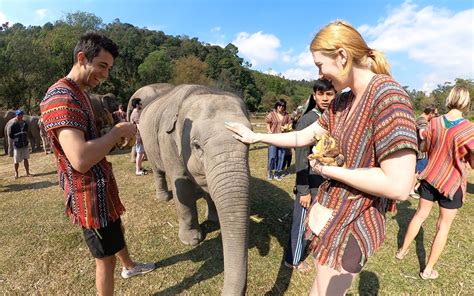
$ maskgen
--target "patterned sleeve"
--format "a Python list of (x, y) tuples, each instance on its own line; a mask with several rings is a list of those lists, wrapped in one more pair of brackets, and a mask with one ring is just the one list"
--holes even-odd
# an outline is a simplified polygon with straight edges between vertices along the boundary
[(381, 85), (379, 89), (376, 93), (376, 97), (374, 103), (373, 126), (373, 130), (376, 158), (379, 163), (387, 156), (401, 149), (411, 149), (417, 152), (417, 142), (416, 127), (413, 109), (409, 98), (405, 91), (399, 86), (394, 83), (386, 83)]
[(85, 133), (87, 133), (87, 120), (89, 119), (81, 107), (80, 103), (70, 95), (70, 90), (63, 88), (53, 88), (48, 91), (41, 104), (41, 114), (44, 124), (45, 130), (49, 133), (59, 128), (63, 128), (68, 127), (80, 129)]

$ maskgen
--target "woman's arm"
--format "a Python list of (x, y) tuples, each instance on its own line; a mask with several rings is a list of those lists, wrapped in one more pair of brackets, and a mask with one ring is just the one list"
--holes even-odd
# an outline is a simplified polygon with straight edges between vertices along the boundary
[(325, 134), (328, 132), (320, 126), (318, 122), (316, 122), (301, 131), (290, 132), (286, 133), (268, 134), (255, 133), (242, 124), (233, 122), (226, 122), (225, 127), (234, 133), (233, 137), (242, 142), (248, 144), (259, 142), (261, 142), (279, 147), (287, 148), (296, 147), (303, 147), (314, 143), (314, 136)]
[(414, 185), (413, 174), (415, 169), (416, 159), (415, 151), (408, 149), (402, 149), (391, 154), (382, 160), (379, 167), (371, 168), (367, 168), (349, 169), (340, 167), (328, 166), (322, 166), (314, 161), (311, 164), (315, 171), (326, 177), (342, 182), (354, 188), (374, 196), (385, 197), (390, 199), (403, 201), (407, 199), (410, 192)]

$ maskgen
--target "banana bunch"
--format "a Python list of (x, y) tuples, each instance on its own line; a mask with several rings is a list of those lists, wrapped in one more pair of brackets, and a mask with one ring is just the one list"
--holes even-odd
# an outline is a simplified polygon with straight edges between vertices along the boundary
[(321, 164), (325, 165), (334, 166), (344, 166), (344, 155), (340, 154), (337, 146), (336, 140), (328, 134), (325, 134), (321, 136), (318, 135), (315, 137), (316, 143), (312, 150), (313, 153), (308, 156), (308, 159), (312, 160), (314, 159), (318, 160)]
[(283, 125), (281, 128), (282, 133), (287, 132), (289, 132), (293, 130), (292, 125), (291, 123), (286, 123), (288, 124)]
[(116, 147), (120, 149), (129, 148), (131, 148), (135, 145), (136, 139), (135, 137), (130, 138), (126, 138), (122, 137), (116, 144)]

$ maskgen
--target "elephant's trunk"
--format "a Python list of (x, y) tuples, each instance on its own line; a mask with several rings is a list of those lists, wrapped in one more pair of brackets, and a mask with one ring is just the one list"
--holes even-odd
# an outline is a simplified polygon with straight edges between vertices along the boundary
[(241, 151), (235, 151), (218, 155), (211, 158), (214, 162), (209, 167), (207, 177), (210, 195), (216, 206), (219, 217), (222, 235), (224, 259), (224, 283), (222, 295), (244, 295), (246, 291), (247, 279), (248, 245), (249, 222), (248, 218), (249, 214), (249, 184), (248, 151), (239, 149)]

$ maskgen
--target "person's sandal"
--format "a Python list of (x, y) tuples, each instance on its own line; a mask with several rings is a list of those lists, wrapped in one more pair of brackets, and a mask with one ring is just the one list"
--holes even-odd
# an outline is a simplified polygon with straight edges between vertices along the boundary
[(439, 273), (435, 270), (434, 269), (429, 273), (425, 271), (427, 270), (425, 270), (419, 274), (422, 279), (425, 280), (433, 280), (438, 278), (439, 277)]
[(136, 172), (136, 176), (143, 176), (147, 174), (146, 172), (142, 170), (143, 171)]
[(397, 250), (397, 251), (395, 255), (395, 258), (399, 260), (403, 260), (406, 255), (408, 252), (408, 250), (402, 253), (402, 249), (401, 249)]

